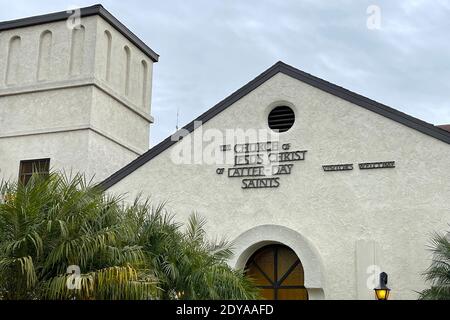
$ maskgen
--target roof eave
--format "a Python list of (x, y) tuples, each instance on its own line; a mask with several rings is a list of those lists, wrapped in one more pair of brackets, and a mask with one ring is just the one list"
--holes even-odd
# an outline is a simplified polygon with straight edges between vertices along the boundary
[[(450, 133), (433, 125), (413, 117), (380, 103), (314, 76), (279, 61), (240, 89), (235, 92), (204, 113), (179, 131), (192, 133), (195, 129), (194, 123), (200, 121), (204, 124), (243, 97), (280, 72), (340, 98), (345, 100), (407, 126), (446, 143), (450, 145)], [(158, 155), (176, 143), (177, 139), (172, 138), (180, 135), (176, 133), (167, 138), (144, 154), (116, 172), (99, 184), (102, 189), (107, 190)]]
[[(160, 56), (149, 47), (132, 32), (110, 13), (100, 4), (98, 4), (88, 7), (80, 8), (80, 18), (98, 15), (104, 19), (126, 38), (144, 53), (154, 62), (158, 62)], [(58, 12), (36, 16), (2, 22), (0, 22), (0, 31), (4, 31), (14, 29), (34, 26), (42, 24), (56, 22), (66, 20), (73, 14), (72, 10)]]

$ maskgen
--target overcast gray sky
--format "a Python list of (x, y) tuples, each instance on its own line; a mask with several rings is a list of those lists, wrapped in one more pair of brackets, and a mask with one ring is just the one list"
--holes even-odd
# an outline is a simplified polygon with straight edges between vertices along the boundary
[[(174, 132), (178, 107), (180, 111), (180, 125), (184, 125), (242, 86), (279, 60), (317, 76), (434, 124), (450, 124), (450, 0), (387, 0), (383, 1), (349, 0), (332, 1), (326, 0), (199, 0), (133, 1), (103, 0), (102, 5), (160, 55), (160, 62), (155, 65), (154, 74), (152, 113), (156, 121), (151, 130), (151, 144), (155, 144)], [(65, 1), (0, 0), (0, 20), (8, 20), (67, 9), (71, 6), (88, 6), (97, 2), (81, 0)], [(366, 24), (368, 16), (367, 9), (371, 5), (377, 5), (381, 10), (381, 29), (369, 30)]]

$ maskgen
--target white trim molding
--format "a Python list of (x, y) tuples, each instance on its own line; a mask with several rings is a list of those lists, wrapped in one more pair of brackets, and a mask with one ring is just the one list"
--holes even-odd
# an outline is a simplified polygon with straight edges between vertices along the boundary
[(71, 132), (78, 131), (89, 130), (107, 139), (132, 152), (137, 156), (142, 155), (146, 151), (131, 145), (120, 139), (94, 126), (87, 124), (84, 125), (78, 125), (63, 127), (41, 129), (37, 129), (26, 131), (20, 131), (12, 132), (0, 133), (0, 139), (15, 138), (19, 137), (39, 135), (54, 134)]
[(121, 94), (116, 93), (105, 81), (91, 77), (80, 77), (67, 80), (53, 81), (39, 83), (35, 84), (15, 86), (0, 89), (0, 97), (3, 97), (49, 91), (75, 88), (93, 86), (111, 97), (125, 107), (149, 123), (154, 123), (154, 117), (143, 111), (135, 104), (131, 102), (128, 98)]
[(235, 255), (229, 262), (230, 266), (243, 270), (248, 260), (255, 251), (265, 246), (276, 243), (285, 245), (292, 249), (298, 256), (304, 268), (305, 286), (308, 289), (309, 300), (321, 300), (325, 298), (323, 264), (317, 249), (313, 246), (311, 242), (299, 233), (286, 227), (277, 225), (261, 225), (246, 231), (236, 238), (233, 242)]

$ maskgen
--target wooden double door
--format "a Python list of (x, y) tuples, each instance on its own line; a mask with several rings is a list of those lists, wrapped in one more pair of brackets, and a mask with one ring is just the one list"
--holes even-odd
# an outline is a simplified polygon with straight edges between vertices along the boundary
[(246, 266), (247, 274), (256, 284), (261, 290), (261, 294), (264, 299), (271, 300), (308, 300), (308, 293), (304, 285), (304, 271), (300, 260), (293, 250), (285, 246), (276, 244), (263, 247), (253, 254)]

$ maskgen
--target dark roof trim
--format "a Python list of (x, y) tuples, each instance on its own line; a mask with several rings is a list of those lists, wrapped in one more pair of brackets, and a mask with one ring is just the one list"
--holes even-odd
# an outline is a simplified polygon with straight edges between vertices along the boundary
[(446, 125), (442, 125), (436, 126), (439, 128), (447, 131), (450, 132), (450, 124)]
[[(444, 142), (450, 144), (450, 133), (433, 125), (413, 117), (360, 95), (311, 75), (286, 64), (280, 61), (264, 72), (256, 78), (210, 109), (182, 129), (190, 133), (194, 131), (194, 122), (199, 121), (205, 123), (251, 92), (278, 73), (283, 73), (319, 89), (357, 105), (393, 120)], [(155, 157), (176, 143), (178, 139), (171, 139), (180, 135), (179, 132), (163, 141), (129, 164), (106, 179), (100, 185), (103, 189), (108, 189)]]
[[(111, 14), (101, 5), (97, 4), (89, 7), (80, 8), (80, 12), (81, 18), (96, 15), (98, 15), (109, 23), (119, 32), (148, 56), (152, 61), (157, 62), (160, 56), (156, 53), (142, 41), (133, 33)], [(48, 23), (67, 20), (73, 13), (69, 10), (65, 11), (20, 19), (2, 22), (0, 22), (0, 31), (4, 31), (17, 28), (28, 27)]]

